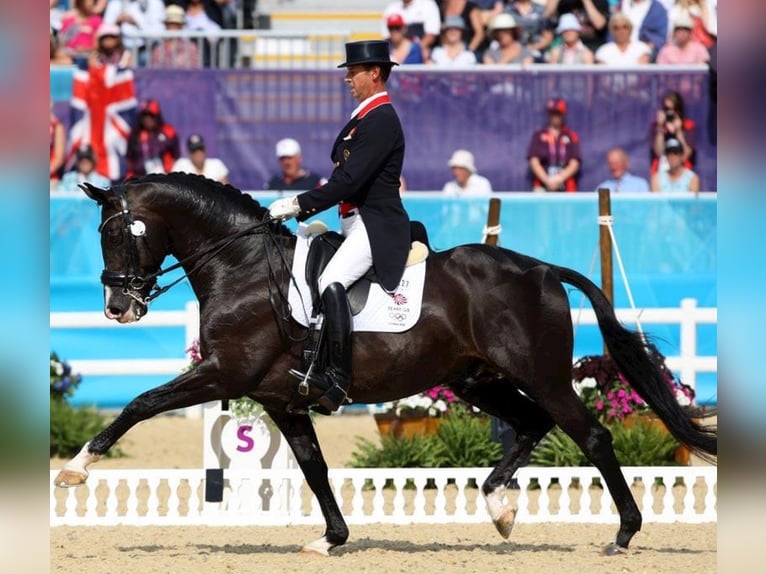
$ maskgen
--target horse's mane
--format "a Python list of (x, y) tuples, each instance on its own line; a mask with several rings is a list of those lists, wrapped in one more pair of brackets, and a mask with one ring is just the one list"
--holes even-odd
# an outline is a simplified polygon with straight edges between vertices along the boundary
[[(150, 174), (142, 177), (129, 179), (124, 183), (140, 185), (150, 184), (155, 188), (161, 188), (170, 187), (175, 196), (187, 196), (190, 203), (190, 207), (202, 213), (206, 213), (219, 219), (227, 219), (235, 216), (244, 215), (252, 219), (254, 224), (264, 220), (268, 215), (268, 209), (260, 204), (256, 199), (229, 184), (223, 184), (200, 175), (181, 172), (173, 172), (168, 174)], [(293, 236), (292, 231), (284, 225), (275, 223), (269, 226), (275, 234)]]

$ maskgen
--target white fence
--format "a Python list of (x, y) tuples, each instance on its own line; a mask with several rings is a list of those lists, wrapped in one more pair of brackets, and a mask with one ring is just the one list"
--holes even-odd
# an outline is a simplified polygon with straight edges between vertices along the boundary
[[(224, 498), (222, 503), (204, 503), (205, 470), (154, 470), (93, 470), (86, 486), (73, 489), (50, 488), (50, 525), (274, 525), (323, 524), (323, 517), (299, 470), (225, 471)], [(349, 524), (384, 523), (470, 523), (491, 521), (478, 488), (491, 468), (408, 469), (330, 469), (330, 480), (343, 514)], [(618, 523), (619, 519), (607, 490), (598, 485), (599, 472), (593, 467), (554, 468), (527, 467), (518, 471), (519, 490), (508, 490), (508, 501), (518, 508), (517, 523), (551, 522)], [(624, 467), (623, 471), (646, 522), (676, 522), (693, 523), (717, 521), (717, 475), (715, 467)], [(51, 470), (51, 484), (56, 473)]]
[[(661, 324), (680, 324), (680, 355), (667, 357), (668, 368), (680, 373), (681, 380), (695, 389), (697, 372), (717, 372), (717, 356), (697, 356), (697, 325), (717, 323), (717, 308), (698, 308), (695, 299), (687, 298), (682, 300), (679, 308), (616, 309), (618, 318), (626, 324), (633, 325), (638, 317), (642, 325)], [(199, 329), (198, 308), (196, 302), (188, 302), (184, 311), (152, 311), (139, 322), (124, 325), (106, 319), (102, 312), (54, 312), (50, 314), (50, 328), (129, 328), (181, 326), (185, 327), (185, 341), (187, 348), (198, 335)], [(189, 362), (185, 359), (109, 359), (89, 360), (67, 357), (73, 370), (84, 375), (167, 375), (174, 378)], [(573, 320), (581, 325), (596, 325), (596, 317), (592, 309), (572, 309)]]

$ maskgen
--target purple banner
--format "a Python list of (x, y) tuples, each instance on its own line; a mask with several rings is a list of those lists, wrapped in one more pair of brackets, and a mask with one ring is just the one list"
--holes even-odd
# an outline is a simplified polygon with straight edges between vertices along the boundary
[[(389, 91), (404, 126), (407, 148), (403, 174), (410, 190), (439, 190), (451, 176), (446, 162), (455, 149), (464, 148), (473, 151), (479, 172), (489, 178), (495, 191), (522, 191), (531, 189), (525, 151), (532, 133), (545, 124), (544, 104), (550, 97), (564, 97), (568, 102), (568, 125), (580, 134), (583, 162), (579, 189), (590, 191), (609, 176), (604, 155), (610, 147), (621, 146), (629, 153), (632, 173), (649, 178), (650, 126), (665, 90), (678, 90), (685, 99), (686, 115), (697, 123), (697, 168), (704, 190), (716, 190), (716, 152), (709, 129), (708, 73), (645, 70), (618, 72), (595, 69), (575, 72), (538, 69), (531, 70), (459, 72), (395, 69), (389, 82)], [(159, 98), (165, 118), (179, 130), (182, 140), (195, 131), (207, 139), (209, 155), (223, 159), (231, 170), (230, 182), (243, 189), (260, 189), (278, 167), (273, 146), (282, 137), (293, 137), (301, 143), (305, 168), (327, 177), (332, 168), (329, 156), (331, 144), (356, 104), (343, 83), (343, 70), (303, 71), (265, 71), (243, 70), (164, 71), (136, 69), (138, 96)]]

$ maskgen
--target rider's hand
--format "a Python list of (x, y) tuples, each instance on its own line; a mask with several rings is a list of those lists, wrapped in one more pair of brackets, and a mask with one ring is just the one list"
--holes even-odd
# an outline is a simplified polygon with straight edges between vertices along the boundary
[(276, 219), (287, 220), (296, 216), (300, 211), (300, 207), (297, 200), (297, 197), (293, 197), (289, 198), (283, 198), (275, 200), (268, 208), (269, 214)]

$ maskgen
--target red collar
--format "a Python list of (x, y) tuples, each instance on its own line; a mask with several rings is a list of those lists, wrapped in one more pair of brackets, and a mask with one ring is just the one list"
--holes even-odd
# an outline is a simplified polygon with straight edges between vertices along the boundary
[(359, 119), (361, 119), (368, 113), (378, 107), (385, 104), (390, 104), (391, 102), (390, 98), (388, 94), (384, 94), (376, 98), (371, 101), (360, 110), (356, 117)]

